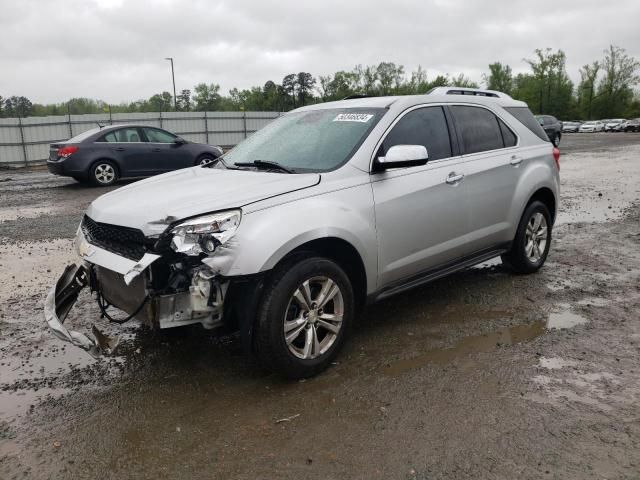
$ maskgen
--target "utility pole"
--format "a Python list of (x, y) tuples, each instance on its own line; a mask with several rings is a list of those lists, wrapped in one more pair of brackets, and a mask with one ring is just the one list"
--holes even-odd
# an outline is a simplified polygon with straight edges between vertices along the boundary
[(165, 60), (169, 60), (171, 64), (171, 69), (173, 86), (174, 98), (174, 110), (177, 111), (177, 104), (176, 91), (175, 82), (174, 67), (173, 58), (171, 57), (166, 57)]

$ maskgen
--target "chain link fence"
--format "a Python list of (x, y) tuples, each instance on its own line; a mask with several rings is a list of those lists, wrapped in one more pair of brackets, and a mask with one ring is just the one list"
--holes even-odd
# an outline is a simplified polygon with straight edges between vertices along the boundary
[(279, 116), (279, 112), (152, 112), (148, 113), (115, 113), (37, 117), (0, 119), (0, 166), (27, 166), (45, 162), (49, 155), (49, 144), (66, 140), (83, 132), (101, 125), (135, 123), (163, 128), (192, 141), (220, 146), (227, 149), (235, 145)]

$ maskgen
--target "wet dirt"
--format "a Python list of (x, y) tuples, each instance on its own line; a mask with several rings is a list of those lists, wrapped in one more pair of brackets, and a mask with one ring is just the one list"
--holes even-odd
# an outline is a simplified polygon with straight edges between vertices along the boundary
[(103, 323), (91, 298), (84, 293), (68, 322), (85, 329), (94, 320), (109, 333), (125, 332), (118, 358), (96, 363), (84, 353), (50, 337), (43, 324), (42, 303), (45, 293), (72, 255), (70, 244), (84, 209), (101, 191), (40, 172), (0, 172), (0, 214), (15, 206), (32, 213), (0, 220), (0, 478), (146, 478), (155, 479), (226, 478), (389, 479), (638, 478), (640, 466), (640, 135), (587, 134), (562, 138), (562, 207), (547, 265), (537, 275), (514, 276), (495, 260), (376, 304), (361, 314), (349, 343), (328, 372), (303, 382), (288, 382), (265, 372), (244, 356), (235, 337), (218, 338), (196, 327), (168, 337), (134, 325), (117, 328)]

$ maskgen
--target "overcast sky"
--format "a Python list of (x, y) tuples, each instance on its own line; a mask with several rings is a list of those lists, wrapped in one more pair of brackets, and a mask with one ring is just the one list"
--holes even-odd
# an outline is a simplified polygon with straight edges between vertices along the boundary
[(509, 63), (516, 72), (527, 69), (521, 59), (531, 56), (535, 48), (553, 47), (566, 51), (569, 75), (576, 81), (580, 65), (596, 60), (611, 42), (627, 49), (630, 54), (640, 59), (640, 0), (491, 0), (396, 0), (385, 2), (370, 0), (193, 1), (171, 0), (0, 0), (0, 96), (23, 95), (39, 103), (60, 102), (75, 96), (99, 98), (112, 103), (135, 100), (172, 88), (169, 63), (163, 57), (174, 56), (178, 91), (201, 82), (220, 84), (225, 94), (231, 87), (246, 88), (271, 79), (279, 83), (285, 74), (307, 70), (317, 77), (363, 64), (389, 61), (404, 65), (408, 73), (421, 64), (431, 78), (439, 73), (464, 73), (479, 82), (490, 61)]

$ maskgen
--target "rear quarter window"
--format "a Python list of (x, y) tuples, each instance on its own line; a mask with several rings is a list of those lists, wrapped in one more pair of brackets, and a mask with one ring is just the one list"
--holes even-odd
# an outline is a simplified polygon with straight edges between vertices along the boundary
[(460, 134), (462, 141), (463, 153), (468, 154), (504, 148), (503, 135), (500, 127), (498, 118), (489, 110), (484, 108), (471, 106), (454, 105), (450, 107), (457, 129)]
[(542, 140), (549, 142), (549, 139), (544, 130), (536, 119), (531, 112), (528, 107), (504, 107), (504, 110), (513, 116), (521, 123)]

